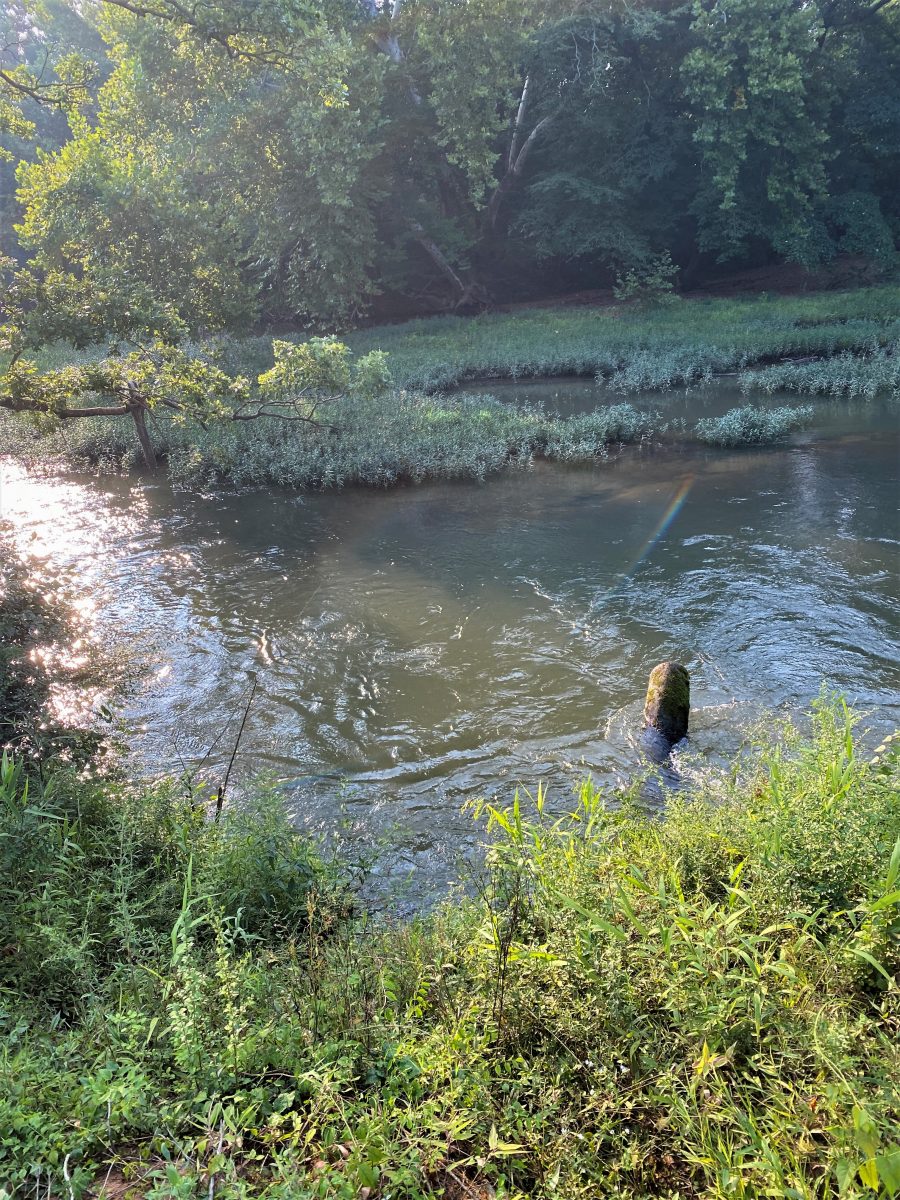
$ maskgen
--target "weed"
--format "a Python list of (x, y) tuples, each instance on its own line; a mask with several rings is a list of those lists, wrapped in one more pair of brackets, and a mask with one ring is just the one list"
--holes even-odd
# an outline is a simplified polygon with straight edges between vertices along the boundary
[[(76, 792), (70, 776), (41, 791), (7, 758), (0, 774), (3, 911), (12, 917), (0, 988), (0, 1178), (16, 1196), (38, 1188), (82, 1196), (114, 1166), (152, 1196), (346, 1198), (381, 1195), (409, 1200), (449, 1193), (521, 1197), (843, 1195), (894, 1194), (900, 1157), (900, 1111), (897, 1100), (900, 945), (900, 742), (885, 741), (873, 756), (860, 751), (846, 705), (827, 698), (815, 707), (809, 733), (788, 726), (723, 771), (699, 770), (691, 793), (672, 800), (663, 822), (584, 785), (572, 813), (551, 812), (545, 796), (475, 810), (490, 834), (483, 873), (474, 894), (407, 923), (378, 923), (329, 902), (321, 882), (293, 895), (274, 885), (262, 920), (254, 879), (266, 873), (263, 841), (292, 838), (275, 801), (212, 823), (159, 788), (133, 795)], [(309, 850), (302, 851), (302, 875), (309, 881)], [(231, 895), (221, 888), (238, 867)]]
[(735, 447), (744, 445), (769, 444), (785, 437), (789, 433), (810, 423), (815, 415), (812, 406), (781, 407), (773, 409), (765, 409), (750, 405), (732, 409), (719, 417), (702, 419), (695, 425), (695, 434), (700, 441), (713, 445)]
[(876, 346), (861, 353), (842, 353), (834, 357), (801, 363), (785, 363), (742, 373), (739, 380), (742, 390), (770, 393), (777, 391), (794, 391), (802, 394), (871, 399), (880, 394), (900, 395), (900, 343), (895, 342), (888, 346)]

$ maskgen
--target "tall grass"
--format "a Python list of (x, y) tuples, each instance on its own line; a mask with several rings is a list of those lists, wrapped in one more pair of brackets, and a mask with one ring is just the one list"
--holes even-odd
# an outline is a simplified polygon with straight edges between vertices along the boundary
[[(547, 309), (469, 317), (434, 318), (354, 332), (346, 338), (358, 353), (385, 349), (396, 388), (377, 400), (351, 399), (325, 414), (334, 427), (321, 430), (266, 421), (204, 429), (156, 420), (151, 432), (156, 448), (179, 483), (269, 484), (319, 489), (358, 484), (377, 486), (435, 478), (482, 478), (506, 466), (527, 464), (539, 455), (573, 462), (603, 455), (610, 444), (644, 439), (660, 427), (656, 416), (612, 401), (615, 393), (632, 394), (708, 382), (721, 372), (739, 373), (744, 391), (785, 389), (808, 394), (867, 396), (898, 390), (897, 342), (900, 331), (900, 287), (887, 287), (777, 299), (682, 301), (649, 310), (637, 307)], [(82, 421), (36, 432), (26, 421), (0, 413), (0, 449), (32, 457), (62, 456), (114, 469), (137, 467), (140, 455), (130, 422), (111, 419)], [(492, 397), (451, 395), (446, 390), (466, 379), (556, 375), (594, 375), (610, 393), (610, 404), (585, 417), (565, 418), (503, 403)], [(271, 341), (260, 337), (240, 340), (221, 338), (195, 346), (198, 355), (212, 352), (229, 371), (254, 376), (271, 365)], [(752, 440), (780, 437), (784, 430), (773, 417), (756, 421)], [(65, 346), (47, 347), (42, 366), (59, 366), (67, 359)], [(719, 436), (700, 430), (700, 438), (726, 445), (727, 428)], [(791, 356), (814, 357), (815, 361), (766, 365)]]
[[(398, 391), (377, 400), (353, 399), (338, 403), (326, 414), (334, 427), (321, 429), (269, 419), (246, 425), (217, 424), (204, 429), (154, 422), (150, 430), (159, 455), (167, 457), (170, 474), (177, 483), (193, 485), (218, 481), (325, 489), (357, 484), (379, 486), (441, 478), (482, 478), (509, 465), (526, 465), (539, 455), (574, 462), (603, 455), (611, 444), (639, 441), (651, 431), (654, 419), (627, 404), (614, 405), (587, 416), (567, 419), (548, 415), (541, 410), (504, 404), (491, 396), (433, 396)], [(86, 460), (112, 469), (131, 468), (139, 464), (139, 451), (129, 424), (112, 417), (63, 425), (36, 442), (34, 431), (14, 418), (0, 424), (7, 450), (21, 455)]]
[(900, 396), (900, 342), (896, 341), (887, 346), (872, 348), (860, 354), (842, 353), (831, 358), (801, 363), (783, 363), (760, 369), (742, 372), (739, 382), (743, 391), (760, 391), (770, 394), (777, 391), (792, 391), (812, 395), (871, 399), (878, 394)]
[[(508, 808), (474, 805), (487, 837), (483, 867), (438, 911), (410, 920), (379, 919), (355, 909), (341, 866), (327, 866), (288, 823), (279, 794), (263, 789), (214, 818), (207, 789), (182, 779), (142, 786), (52, 760), (0, 759), (0, 1190), (13, 1197), (103, 1195), (104, 1181), (149, 1200), (214, 1196), (221, 1200), (415, 1200), (435, 1196), (593, 1200), (598, 1197), (895, 1195), (900, 1162), (900, 739), (864, 751), (855, 734), (856, 719), (840, 700), (825, 697), (799, 727), (769, 723), (724, 770), (696, 764), (662, 820), (642, 814), (633, 791), (608, 795), (585, 782), (568, 814), (542, 794), (514, 796)], [(0, 597), (0, 615), (24, 651), (33, 635), (18, 618), (13, 586)]]

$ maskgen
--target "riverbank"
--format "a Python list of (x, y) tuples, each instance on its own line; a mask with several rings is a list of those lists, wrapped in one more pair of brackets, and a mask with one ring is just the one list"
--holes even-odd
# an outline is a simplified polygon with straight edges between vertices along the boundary
[[(805, 733), (772, 727), (740, 761), (695, 775), (691, 797), (671, 802), (664, 823), (643, 816), (626, 794), (604, 796), (585, 785), (570, 817), (551, 817), (543, 798), (475, 812), (491, 836), (485, 867), (473, 887), (432, 914), (409, 922), (364, 916), (354, 905), (351, 872), (290, 829), (279, 798), (265, 791), (214, 820), (214, 779), (138, 785), (115, 775), (87, 775), (51, 754), (39, 766), (5, 761), (0, 778), (0, 900), (5, 922), (0, 968), (0, 1185), (13, 1195), (250, 1198), (589, 1197), (616, 1192), (626, 1196), (892, 1194), (900, 1167), (898, 952), (900, 760), (892, 742), (863, 753), (840, 701), (819, 704)], [(13, 659), (29, 660), (34, 623), (16, 620)], [(0, 601), (4, 613), (22, 610), (8, 583)]]
[[(189, 486), (218, 483), (324, 489), (352, 485), (383, 486), (441, 478), (483, 478), (511, 465), (526, 465), (537, 458), (580, 463), (605, 455), (611, 446), (665, 436), (668, 418), (638, 395), (706, 384), (723, 373), (736, 377), (744, 399), (720, 429), (706, 425), (695, 432), (706, 443), (732, 445), (775, 442), (810, 419), (809, 410), (789, 397), (871, 397), (900, 394), (900, 287), (885, 286), (849, 292), (733, 301), (703, 300), (679, 301), (649, 309), (628, 305), (595, 309), (567, 308), (425, 320), (349, 333), (346, 340), (360, 355), (376, 348), (386, 351), (394, 388), (378, 399), (351, 397), (328, 409), (326, 429), (274, 420), (200, 426), (151, 419), (151, 439), (175, 480)], [(29, 458), (86, 462), (111, 470), (136, 467), (140, 458), (130, 421), (104, 418), (35, 427), (24, 419), (0, 413), (0, 436), (7, 452)], [(594, 412), (564, 417), (530, 406), (505, 403), (490, 395), (490, 380), (547, 375), (596, 376), (599, 402)], [(212, 355), (230, 373), (254, 376), (271, 366), (271, 338), (217, 339), (196, 347), (197, 354)], [(787, 395), (781, 410), (756, 413), (753, 396)], [(471, 378), (484, 380), (484, 396), (460, 395), (445, 391)], [(62, 365), (73, 352), (57, 345), (46, 352), (42, 367)]]
[[(630, 304), (595, 308), (551, 308), (468, 317), (432, 318), (351, 333), (346, 339), (360, 354), (376, 348), (388, 352), (393, 378), (404, 387), (434, 390), (451, 387), (465, 380), (565, 375), (598, 376), (614, 394), (672, 388), (702, 382), (721, 372), (745, 372), (741, 385), (750, 393), (758, 385), (754, 368), (788, 359), (830, 359), (843, 354), (856, 356), (859, 376), (879, 376), (878, 389), (897, 390), (896, 355), (891, 355), (892, 372), (883, 375), (882, 348), (895, 347), (900, 335), (900, 286), (893, 284), (850, 291), (732, 300), (675, 300), (650, 307)], [(769, 377), (762, 371), (759, 386), (769, 391)], [(846, 394), (838, 385), (830, 394)]]

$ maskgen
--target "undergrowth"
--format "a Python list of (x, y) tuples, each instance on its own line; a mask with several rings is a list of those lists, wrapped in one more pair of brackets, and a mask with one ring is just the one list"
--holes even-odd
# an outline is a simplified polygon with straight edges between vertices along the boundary
[(379, 348), (389, 353), (393, 377), (402, 387), (438, 390), (471, 378), (513, 378), (525, 376), (596, 375), (612, 389), (627, 392), (663, 389), (702, 381), (719, 372), (742, 370), (752, 365), (797, 356), (829, 357), (845, 352), (868, 352), (896, 341), (900, 327), (900, 287), (893, 285), (852, 291), (736, 300), (684, 300), (649, 309), (639, 306), (538, 309), (473, 317), (434, 318), (358, 331), (346, 339), (360, 353)]
[(0, 973), (0, 1181), (10, 1195), (101, 1195), (104, 1178), (140, 1197), (392, 1198), (453, 1197), (865, 1196), (894, 1194), (900, 1182), (900, 990), (900, 762), (891, 742), (868, 756), (854, 742), (852, 716), (838, 701), (817, 705), (808, 735), (786, 726), (779, 739), (720, 773), (702, 771), (661, 822), (585, 783), (571, 815), (554, 815), (543, 795), (477, 811), (491, 837), (475, 887), (430, 915), (403, 922), (355, 915), (336, 879), (289, 827), (274, 794), (229, 810), (218, 823), (179, 789), (79, 781), (69, 769), (39, 779), (7, 759), (0, 769), (0, 903), (5, 921)]
[[(604, 455), (612, 443), (638, 442), (653, 429), (653, 418), (628, 404), (611, 405), (585, 417), (564, 419), (533, 409), (508, 405), (490, 396), (435, 397), (399, 391), (379, 400), (347, 399), (333, 406), (328, 415), (333, 427), (322, 428), (264, 418), (249, 425), (214, 424), (205, 429), (153, 421), (150, 428), (158, 454), (165, 457), (174, 482), (193, 486), (216, 481), (325, 489), (357, 484), (382, 487), (397, 483), (446, 478), (482, 478), (509, 465), (525, 465), (542, 455), (564, 461), (581, 461)], [(0, 433), (9, 452), (87, 461), (112, 469), (137, 467), (141, 455), (130, 426), (113, 417), (60, 425), (36, 445), (34, 432), (20, 420), (0, 416)]]
[(759, 391), (770, 394), (777, 391), (792, 391), (810, 395), (871, 399), (880, 394), (900, 396), (900, 341), (887, 346), (875, 348), (861, 354), (842, 353), (834, 357), (802, 363), (784, 363), (742, 373), (739, 382), (743, 391)]

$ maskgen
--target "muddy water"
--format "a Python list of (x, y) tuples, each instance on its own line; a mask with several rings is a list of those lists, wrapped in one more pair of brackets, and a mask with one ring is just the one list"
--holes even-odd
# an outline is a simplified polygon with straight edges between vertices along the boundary
[[(235, 773), (263, 768), (282, 782), (298, 824), (333, 831), (366, 847), (380, 840), (400, 850), (390, 870), (440, 885), (474, 834), (460, 809), (467, 796), (510, 797), (515, 786), (547, 781), (562, 804), (586, 772), (607, 781), (632, 771), (643, 684), (656, 661), (675, 656), (689, 665), (694, 683), (693, 746), (712, 755), (733, 745), (735, 724), (766, 708), (808, 703), (825, 681), (868, 710), (877, 729), (900, 716), (897, 477), (900, 448), (896, 408), (888, 404), (817, 404), (817, 425), (776, 448), (732, 453), (681, 443), (627, 451), (584, 469), (541, 464), (487, 481), (308, 496), (266, 490), (244, 494), (174, 495), (165, 483), (68, 475), (39, 480), (8, 461), (2, 466), (2, 512), (41, 579), (66, 582), (99, 635), (129, 648), (146, 670), (122, 711), (134, 728), (134, 754), (148, 772), (205, 761), (210, 778), (221, 776), (252, 681), (257, 684)], [(668, 404), (694, 418), (732, 406), (735, 397), (707, 390), (700, 398), (671, 398)], [(564, 403), (583, 407), (603, 400), (577, 383)], [(523, 385), (515, 398), (534, 397), (535, 385)]]

